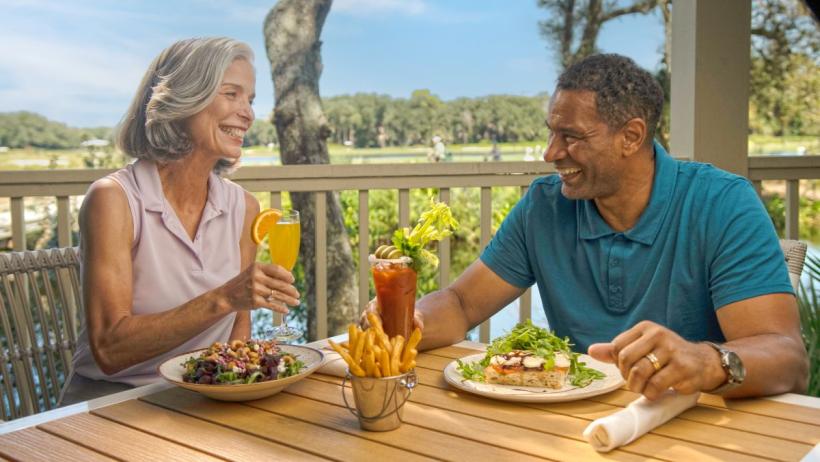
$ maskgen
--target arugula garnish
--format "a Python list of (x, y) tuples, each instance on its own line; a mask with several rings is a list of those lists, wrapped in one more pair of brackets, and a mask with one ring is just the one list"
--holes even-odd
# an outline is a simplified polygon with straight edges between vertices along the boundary
[(300, 370), (304, 367), (304, 363), (302, 361), (294, 359), (291, 363), (286, 366), (286, 370), (282, 377), (289, 377), (298, 374)]
[(584, 362), (579, 360), (580, 354), (573, 352), (571, 348), (572, 344), (568, 337), (560, 338), (556, 336), (549, 330), (533, 325), (531, 319), (516, 325), (508, 335), (497, 338), (488, 346), (486, 355), (481, 361), (472, 363), (464, 363), (459, 360), (457, 368), (465, 379), (481, 382), (485, 381), (483, 371), (489, 364), (492, 356), (509, 353), (514, 350), (522, 350), (533, 351), (536, 355), (545, 359), (544, 369), (549, 371), (554, 365), (556, 353), (561, 352), (570, 359), (569, 379), (571, 384), (578, 387), (585, 387), (595, 380), (604, 378), (605, 374), (595, 369), (586, 366)]

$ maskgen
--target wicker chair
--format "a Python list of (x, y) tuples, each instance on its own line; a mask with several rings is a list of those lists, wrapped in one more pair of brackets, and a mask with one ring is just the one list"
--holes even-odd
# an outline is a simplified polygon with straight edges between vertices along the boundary
[(54, 408), (70, 364), (83, 314), (79, 278), (79, 257), (77, 248), (55, 248), (46, 250), (0, 253), (0, 420), (9, 420)]
[(793, 240), (782, 239), (780, 242), (781, 248), (784, 254), (789, 273), (790, 280), (795, 291), (797, 292), (799, 285), (807, 251), (807, 244), (804, 242)]

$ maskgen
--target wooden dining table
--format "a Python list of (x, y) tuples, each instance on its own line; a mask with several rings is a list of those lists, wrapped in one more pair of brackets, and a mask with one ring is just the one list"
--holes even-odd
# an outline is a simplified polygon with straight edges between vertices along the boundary
[(619, 410), (640, 396), (623, 388), (605, 394), (576, 401), (553, 403), (521, 403), (495, 400), (456, 390), (446, 384), (442, 371), (451, 361), (481, 351), (483, 344), (464, 342), (425, 352), (417, 356), (418, 383), (404, 408), (403, 424), (392, 432), (365, 432), (343, 403), (341, 378), (317, 372), (271, 397), (249, 402), (220, 402), (166, 383), (155, 384), (6, 423), (0, 425), (0, 459), (58, 461), (127, 460), (131, 461), (290, 460), (461, 460), (465, 461), (594, 460), (744, 461), (749, 460), (801, 461), (820, 441), (820, 399), (795, 394), (763, 399), (725, 400), (718, 396), (702, 394), (697, 405), (624, 447), (598, 454), (581, 435), (591, 421)]

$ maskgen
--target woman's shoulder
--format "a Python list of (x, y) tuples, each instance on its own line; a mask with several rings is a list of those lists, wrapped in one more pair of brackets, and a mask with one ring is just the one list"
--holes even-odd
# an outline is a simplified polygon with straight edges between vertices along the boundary
[(108, 175), (93, 182), (90, 186), (85, 195), (83, 202), (83, 206), (103, 206), (120, 205), (127, 202), (127, 197), (125, 189), (120, 181), (117, 181), (112, 175)]

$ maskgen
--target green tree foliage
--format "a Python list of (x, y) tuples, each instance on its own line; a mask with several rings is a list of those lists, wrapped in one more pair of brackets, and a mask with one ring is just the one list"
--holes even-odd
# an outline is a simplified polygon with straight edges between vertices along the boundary
[(545, 139), (547, 134), (544, 122), (548, 97), (544, 94), (533, 97), (502, 95), (495, 95), (477, 98), (459, 98), (452, 101), (443, 101), (428, 90), (415, 90), (409, 99), (393, 98), (385, 95), (367, 94), (344, 95), (324, 99), (323, 104), (329, 125), (332, 129), (331, 141), (338, 144), (348, 142), (357, 147), (376, 147), (427, 144), (434, 135), (442, 136), (446, 141), (453, 143), (473, 143), (485, 141), (512, 142), (540, 140)]
[(538, 6), (545, 9), (551, 13), (548, 18), (539, 22), (540, 33), (550, 46), (556, 50), (559, 63), (564, 68), (585, 57), (598, 52), (597, 40), (601, 27), (608, 21), (627, 15), (639, 13), (644, 14), (651, 12), (657, 5), (657, 0), (635, 0), (627, 3), (602, 0), (537, 0)]
[(750, 97), (750, 124), (753, 132), (778, 136), (797, 134), (820, 134), (820, 31), (805, 6), (798, 0), (755, 0), (752, 7), (752, 35)]
[[(820, 135), (820, 67), (820, 30), (801, 0), (754, 0), (752, 4), (752, 36), (750, 86), (750, 128), (753, 133), (781, 136), (798, 134), (809, 135)], [(563, 67), (598, 51), (597, 40), (601, 28), (606, 21), (629, 14), (645, 14), (658, 9), (664, 24), (665, 34), (664, 55), (655, 74), (666, 91), (667, 99), (657, 138), (668, 145), (669, 122), (668, 118), (670, 65), (669, 46), (671, 35), (671, 14), (674, 4), (672, 0), (634, 0), (630, 2), (615, 2), (603, 0), (536, 0), (538, 5), (549, 12), (549, 17), (539, 22), (541, 35), (555, 52), (557, 60)]]
[(79, 147), (81, 142), (93, 138), (110, 139), (112, 129), (103, 127), (99, 128), (74, 128), (58, 122), (52, 121), (36, 113), (22, 111), (18, 112), (0, 113), (0, 145), (12, 148), (25, 148), (29, 147), (49, 149), (65, 149)]
[(251, 127), (247, 132), (244, 139), (244, 146), (265, 146), (271, 143), (277, 144), (277, 136), (275, 126), (270, 121), (262, 119), (255, 119)]

